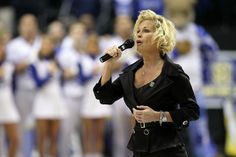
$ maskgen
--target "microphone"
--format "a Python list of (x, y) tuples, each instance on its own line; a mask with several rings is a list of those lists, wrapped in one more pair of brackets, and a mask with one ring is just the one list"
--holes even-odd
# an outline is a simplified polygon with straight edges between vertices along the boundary
[[(124, 51), (125, 49), (132, 48), (134, 45), (134, 41), (131, 39), (127, 39), (123, 44), (118, 47), (121, 51)], [(100, 62), (102, 62), (102, 63), (110, 59), (111, 58), (113, 57), (108, 54), (106, 54), (104, 55), (101, 57), (100, 56), (100, 60), (99, 58)]]

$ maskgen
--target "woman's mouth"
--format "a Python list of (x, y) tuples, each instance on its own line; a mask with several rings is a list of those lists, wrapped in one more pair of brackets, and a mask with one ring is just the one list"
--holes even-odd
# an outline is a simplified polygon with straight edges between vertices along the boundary
[(137, 45), (141, 45), (142, 43), (142, 41), (138, 40), (136, 42)]

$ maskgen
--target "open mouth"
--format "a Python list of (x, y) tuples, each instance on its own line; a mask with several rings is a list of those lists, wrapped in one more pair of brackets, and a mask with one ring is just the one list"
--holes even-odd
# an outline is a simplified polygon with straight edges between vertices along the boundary
[(136, 43), (137, 45), (141, 45), (143, 43), (139, 40), (137, 40)]

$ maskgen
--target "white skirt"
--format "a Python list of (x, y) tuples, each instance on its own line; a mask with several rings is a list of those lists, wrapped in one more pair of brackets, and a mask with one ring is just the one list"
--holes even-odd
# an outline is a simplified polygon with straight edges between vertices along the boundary
[(19, 114), (13, 100), (13, 97), (10, 91), (11, 90), (0, 90), (0, 124), (11, 123), (15, 123), (19, 122), (20, 118)]
[(34, 115), (36, 119), (60, 119), (64, 118), (68, 114), (65, 102), (63, 96), (62, 98), (61, 89), (57, 88), (53, 88), (56, 86), (54, 86), (50, 89), (47, 87), (45, 88), (53, 91), (47, 92), (46, 92), (42, 89), (40, 89), (36, 95), (34, 103), (33, 112)]
[(93, 88), (96, 83), (97, 83), (98, 79), (99, 78), (95, 79), (86, 84), (84, 90), (84, 94), (83, 96), (81, 106), (82, 104), (81, 111), (81, 117), (86, 118), (102, 118), (111, 116), (112, 108), (112, 107), (113, 106), (109, 105), (100, 104), (99, 100), (96, 99), (93, 92)]

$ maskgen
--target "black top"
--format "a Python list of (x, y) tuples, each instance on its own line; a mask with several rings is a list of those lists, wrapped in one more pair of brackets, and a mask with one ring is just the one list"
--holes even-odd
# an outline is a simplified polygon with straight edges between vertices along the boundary
[(158, 83), (159, 85), (162, 77), (161, 78), (161, 73), (160, 75), (155, 78), (155, 79), (144, 85), (138, 88), (134, 86), (134, 95), (136, 100), (138, 104), (143, 105), (141, 104), (145, 105), (143, 101), (144, 100), (146, 99), (144, 98), (148, 96), (148, 92), (150, 88), (154, 88), (153, 87), (156, 83), (158, 87)]
[[(182, 143), (178, 136), (178, 130), (188, 126), (189, 121), (199, 119), (199, 106), (198, 106), (188, 77), (180, 66), (174, 63), (166, 55), (162, 58), (164, 59), (164, 63), (160, 77), (160, 80), (159, 77), (150, 89), (147, 84), (147, 86), (143, 86), (146, 90), (136, 91), (135, 93), (134, 80), (134, 75), (137, 70), (143, 65), (143, 59), (138, 60), (138, 61), (124, 69), (123, 71), (116, 80), (112, 82), (111, 79), (106, 83), (102, 87), (100, 81), (95, 85), (94, 90), (95, 97), (100, 100), (101, 104), (111, 104), (122, 97), (132, 113), (132, 108), (136, 108), (136, 106), (141, 105), (146, 105), (156, 111), (168, 111), (173, 119), (173, 123), (165, 123), (161, 126), (157, 123), (151, 124), (147, 123), (146, 128), (140, 128), (136, 125), (135, 129), (135, 133), (133, 133), (129, 142), (128, 147), (131, 150), (137, 152), (155, 152), (164, 149), (178, 146), (183, 144)], [(144, 131), (145, 129), (149, 129), (149, 134), (145, 136)]]

